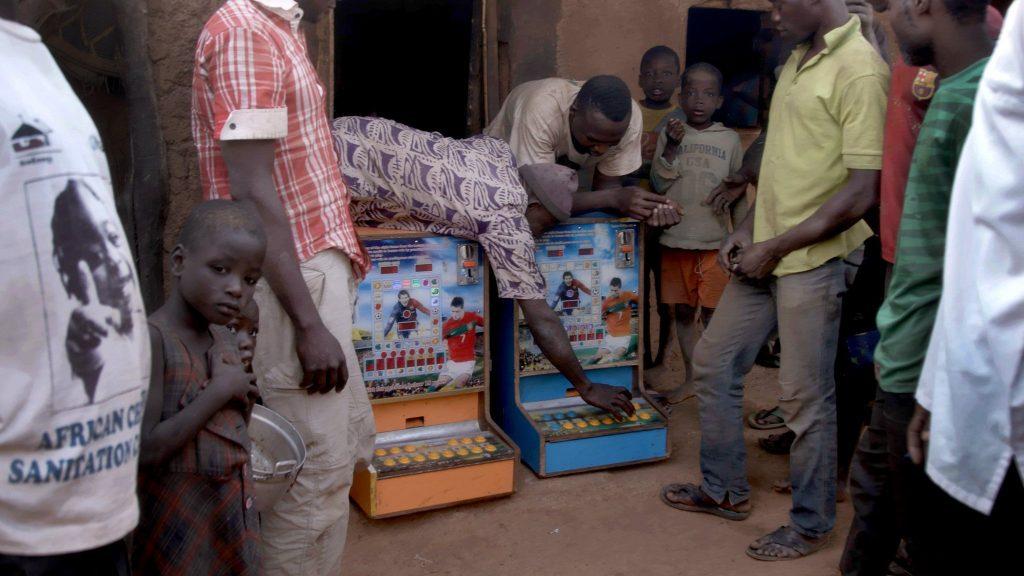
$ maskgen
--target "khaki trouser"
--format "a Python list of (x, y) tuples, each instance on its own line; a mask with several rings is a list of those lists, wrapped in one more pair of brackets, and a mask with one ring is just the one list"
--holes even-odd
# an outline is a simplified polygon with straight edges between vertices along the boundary
[(356, 286), (348, 258), (340, 251), (332, 249), (318, 254), (300, 266), (314, 303), (327, 327), (340, 343), (345, 354), (349, 373), (348, 384), (342, 392), (310, 395), (299, 387), (303, 373), (296, 351), (295, 333), (292, 323), (265, 281), (258, 283), (255, 298), (260, 308), (260, 327), (254, 366), (265, 405), (290, 420), (302, 436), (307, 450), (306, 463), (295, 483), (270, 512), (261, 514), (262, 561), (266, 575), (340, 575), (350, 507), (348, 499), (355, 465), (370, 460), (375, 434), (373, 418), (351, 338)]

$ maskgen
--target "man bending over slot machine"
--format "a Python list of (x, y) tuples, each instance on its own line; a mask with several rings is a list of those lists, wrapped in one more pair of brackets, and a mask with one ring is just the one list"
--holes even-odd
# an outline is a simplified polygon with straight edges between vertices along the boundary
[[(507, 143), (483, 135), (457, 141), (380, 118), (344, 117), (334, 120), (333, 134), (343, 176), (352, 199), (352, 214), (357, 225), (430, 232), (478, 241), (486, 252), (497, 282), (499, 297), (516, 299), (538, 347), (589, 404), (617, 415), (634, 413), (629, 390), (590, 381), (576, 358), (564, 328), (545, 297), (545, 283), (535, 260), (534, 238), (570, 215), (577, 183), (575, 170), (553, 164), (534, 164), (519, 168)], [(601, 201), (598, 209), (614, 210), (657, 227), (675, 225), (682, 215), (677, 204), (666, 198), (633, 187), (607, 189), (590, 193), (588, 199)]]

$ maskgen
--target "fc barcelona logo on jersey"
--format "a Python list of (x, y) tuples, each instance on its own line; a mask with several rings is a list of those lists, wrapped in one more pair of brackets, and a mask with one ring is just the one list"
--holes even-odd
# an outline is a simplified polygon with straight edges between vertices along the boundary
[(933, 71), (922, 68), (920, 68), (913, 82), (912, 93), (917, 100), (928, 100), (932, 98), (936, 90), (937, 73)]

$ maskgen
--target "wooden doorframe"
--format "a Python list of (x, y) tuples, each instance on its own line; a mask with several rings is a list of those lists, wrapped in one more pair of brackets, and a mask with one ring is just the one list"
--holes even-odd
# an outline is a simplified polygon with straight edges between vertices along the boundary
[(501, 77), (502, 77), (499, 38), (499, 10), (503, 7), (498, 0), (475, 0), (473, 8), (470, 59), (470, 68), (466, 119), (467, 133), (472, 134), (479, 134), (497, 112), (503, 99)]

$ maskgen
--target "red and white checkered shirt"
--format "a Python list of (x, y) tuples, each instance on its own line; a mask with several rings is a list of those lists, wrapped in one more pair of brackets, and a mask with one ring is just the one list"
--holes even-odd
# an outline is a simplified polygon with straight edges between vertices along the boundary
[(308, 56), (305, 39), (299, 25), (303, 13), (293, 0), (228, 0), (208, 21), (200, 34), (195, 55), (192, 98), (192, 131), (198, 152), (204, 197), (208, 199), (230, 197), (228, 171), (221, 154), (219, 141), (269, 139), (277, 140), (273, 179), (290, 222), (298, 258), (303, 261), (326, 249), (339, 248), (350, 258), (355, 273), (366, 272), (370, 261), (356, 235), (349, 210), (350, 198), (342, 179), (325, 110), (325, 91)]

